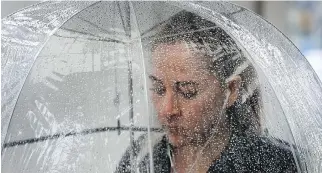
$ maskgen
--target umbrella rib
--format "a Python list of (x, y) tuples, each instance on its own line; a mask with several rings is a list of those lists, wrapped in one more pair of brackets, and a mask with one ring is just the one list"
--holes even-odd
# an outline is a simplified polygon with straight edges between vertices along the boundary
[[(102, 39), (102, 38), (96, 36), (96, 35), (88, 33), (83, 32), (70, 29), (66, 28), (61, 28), (61, 29), (68, 31), (77, 33), (85, 35), (91, 36), (95, 38), (97, 38), (98, 41), (107, 41), (111, 42), (122, 43), (124, 44), (125, 42), (118, 40), (110, 38), (106, 39)], [(69, 38), (75, 38), (73, 37), (67, 37), (56, 34), (55, 35), (55, 36)], [(89, 40), (92, 38), (88, 38)], [(91, 39), (94, 40), (96, 39)]]
[(57, 34), (55, 34), (55, 36), (63, 38), (73, 38), (71, 39), (75, 38), (87, 40), (96, 41), (112, 42), (116, 43), (120, 43), (124, 44), (124, 42), (118, 40), (110, 39), (96, 38), (90, 38), (88, 37), (85, 39), (81, 37), (76, 37), (64, 36)]
[[(43, 141), (55, 139), (68, 137), (71, 136), (78, 136), (82, 135), (82, 136), (90, 134), (98, 133), (102, 132), (117, 131), (129, 131), (131, 127), (127, 126), (118, 126), (116, 127), (103, 127), (90, 129), (86, 129), (78, 132), (73, 131), (66, 133), (57, 133), (52, 135), (42, 136), (37, 138), (33, 138), (21, 140), (10, 142), (4, 144), (4, 148), (8, 148), (16, 146), (24, 145), (29, 144), (41, 142)], [(149, 128), (145, 127), (132, 127), (132, 131), (141, 132), (147, 132)], [(164, 131), (160, 128), (151, 128), (150, 131), (157, 132), (162, 132)]]
[(238, 10), (230, 13), (226, 13), (225, 15), (230, 16), (230, 17), (234, 15), (242, 12), (246, 10), (243, 8), (242, 8)]
[(80, 19), (94, 26), (100, 30), (104, 31), (105, 32), (110, 35), (113, 35), (111, 32), (99, 26), (94, 23), (80, 17), (77, 17)]
[[(133, 85), (132, 66), (132, 58), (129, 51), (127, 51), (128, 55), (127, 54), (128, 60), (128, 85), (129, 93), (128, 91), (129, 97), (129, 103), (131, 110), (130, 108), (129, 115), (130, 125), (129, 129), (130, 133), (130, 144), (131, 148), (130, 152), (131, 168), (131, 173), (134, 172), (135, 158), (134, 160), (135, 155), (134, 132), (134, 126), (133, 113), (134, 115), (133, 108)], [(125, 31), (125, 33), (130, 39), (130, 41), (132, 37), (131, 30), (131, 12), (130, 2), (125, 2), (123, 10), (122, 11), (120, 2), (118, 2), (117, 5), (119, 9), (119, 14), (120, 12), (123, 27)], [(124, 12), (125, 14), (122, 13)]]
[[(125, 34), (129, 37), (131, 37), (129, 28), (128, 27), (130, 26), (126, 25), (127, 23), (125, 22), (123, 17), (121, 17), (122, 24), (125, 31)], [(122, 16), (122, 10), (120, 4), (120, 2), (118, 2), (117, 5), (120, 15)], [(127, 20), (128, 23), (129, 25), (129, 23)]]

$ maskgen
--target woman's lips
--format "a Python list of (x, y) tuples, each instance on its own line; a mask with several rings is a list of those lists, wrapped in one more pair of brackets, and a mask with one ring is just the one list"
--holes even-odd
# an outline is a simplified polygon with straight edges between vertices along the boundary
[(184, 129), (184, 128), (177, 126), (168, 126), (166, 127), (169, 133), (176, 135), (183, 135), (185, 130)]

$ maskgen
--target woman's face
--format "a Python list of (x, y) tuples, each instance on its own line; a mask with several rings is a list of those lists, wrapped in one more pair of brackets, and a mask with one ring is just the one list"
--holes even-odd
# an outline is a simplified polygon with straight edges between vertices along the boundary
[(220, 86), (220, 82), (210, 72), (207, 67), (209, 63), (207, 63), (206, 58), (190, 50), (185, 42), (179, 42), (175, 44), (160, 44), (153, 52), (153, 72), (150, 76), (153, 94), (152, 93), (153, 102), (158, 114), (158, 119), (167, 131), (170, 143), (176, 147), (187, 145), (191, 145), (202, 144), (209, 138), (210, 132), (217, 124), (224, 120), (220, 118), (225, 98), (223, 91)]

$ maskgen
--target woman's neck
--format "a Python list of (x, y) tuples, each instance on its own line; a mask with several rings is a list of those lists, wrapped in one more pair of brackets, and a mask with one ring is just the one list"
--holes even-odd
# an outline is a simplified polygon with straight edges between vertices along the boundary
[(188, 173), (203, 172), (201, 173), (207, 172), (212, 163), (216, 160), (220, 158), (221, 153), (229, 142), (229, 138), (230, 134), (229, 128), (223, 131), (227, 133), (222, 133), (222, 130), (220, 135), (217, 133), (213, 135), (203, 144), (192, 145), (188, 145), (173, 149), (173, 155), (174, 167), (176, 171), (176, 173)]

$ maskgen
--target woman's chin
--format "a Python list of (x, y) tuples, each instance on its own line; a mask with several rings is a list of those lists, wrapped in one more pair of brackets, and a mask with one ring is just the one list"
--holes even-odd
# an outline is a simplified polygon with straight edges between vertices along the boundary
[(182, 136), (173, 134), (168, 134), (168, 139), (170, 144), (174, 147), (179, 147), (184, 145), (184, 138)]
[(169, 143), (174, 147), (179, 148), (181, 147), (190, 145), (195, 146), (203, 146), (206, 141), (207, 140), (198, 136), (188, 136), (177, 134), (169, 133), (167, 134)]

